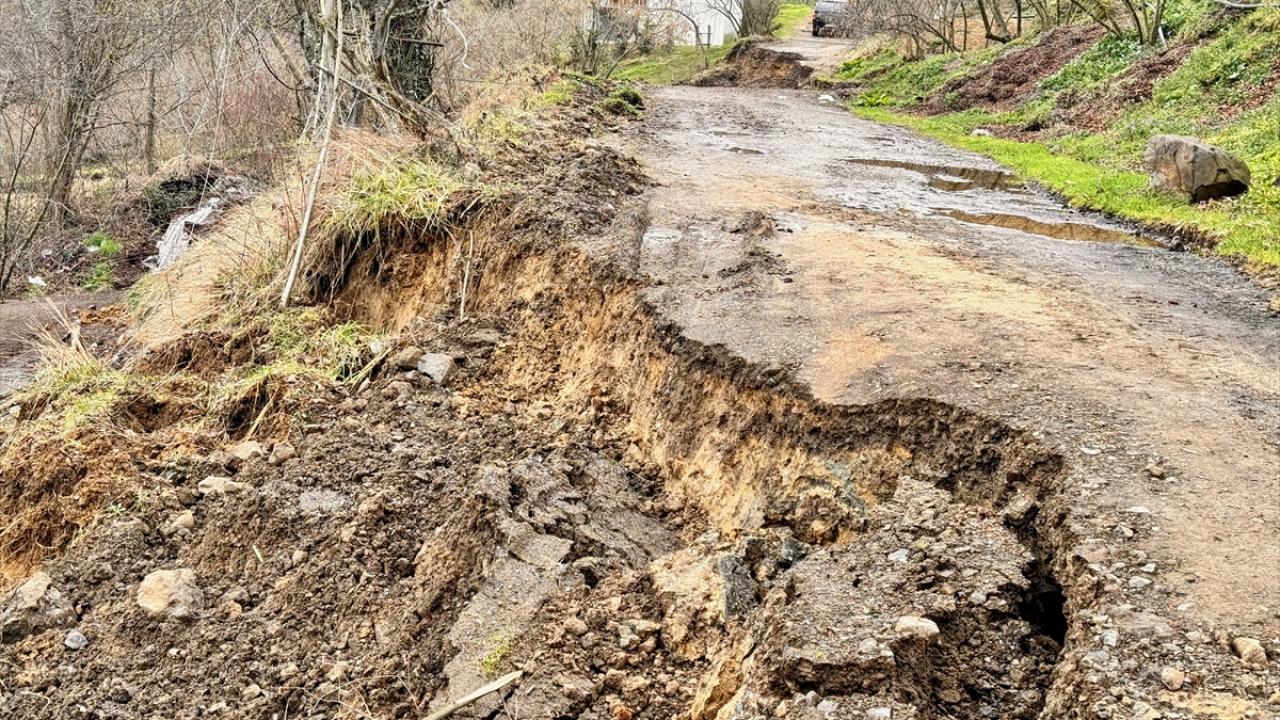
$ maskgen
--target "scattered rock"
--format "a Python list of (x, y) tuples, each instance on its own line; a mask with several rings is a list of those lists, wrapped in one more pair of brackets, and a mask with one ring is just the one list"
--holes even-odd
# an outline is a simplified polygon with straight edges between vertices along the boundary
[(427, 376), (439, 385), (446, 385), (458, 368), (452, 356), (439, 353), (428, 353), (421, 355), (415, 367), (418, 371)]
[(1181, 689), (1185, 682), (1185, 673), (1177, 668), (1167, 667), (1162, 670), (1160, 677), (1162, 683), (1169, 691), (1177, 691)]
[(740, 557), (727, 555), (720, 558), (717, 563), (717, 568), (724, 582), (724, 618), (735, 618), (747, 614), (757, 603), (758, 583), (751, 577), (750, 570)]
[(297, 456), (297, 452), (294, 446), (285, 442), (281, 442), (274, 445), (268, 459), (269, 464), (275, 466), (283, 464), (284, 462)]
[(1266, 666), (1268, 659), (1264, 648), (1258, 639), (1247, 637), (1239, 637), (1234, 640), (1233, 647), (1236, 653), (1246, 666), (1261, 668)]
[(1150, 704), (1142, 701), (1134, 701), (1132, 708), (1132, 716), (1133, 720), (1157, 720), (1161, 717), (1161, 713), (1153, 708)]
[(265, 457), (267, 454), (266, 450), (261, 443), (254, 441), (246, 441), (232, 448), (229, 453), (234, 459), (240, 462), (247, 462), (256, 459)]
[(242, 690), (241, 695), (243, 701), (250, 701), (262, 695), (262, 690), (260, 686), (256, 684), (250, 684)]
[(200, 494), (204, 496), (217, 496), (240, 493), (252, 489), (249, 484), (233, 480), (223, 476), (210, 476), (199, 482), (197, 488)]
[(1161, 189), (1180, 194), (1197, 203), (1217, 198), (1240, 195), (1248, 191), (1251, 180), (1250, 170), (1241, 160), (1227, 152), (1189, 136), (1157, 135), (1149, 141), (1144, 157), (1145, 166), (1151, 174), (1152, 185)]
[(1151, 463), (1146, 467), (1146, 471), (1152, 478), (1163, 479), (1166, 475), (1166, 470), (1160, 465), (1156, 463)]
[(139, 587), (137, 594), (137, 603), (144, 609), (153, 614), (162, 614), (177, 619), (189, 618), (202, 607), (204, 600), (203, 593), (196, 584), (194, 570), (185, 569), (154, 571), (145, 577)]
[(589, 631), (589, 627), (584, 621), (577, 617), (571, 617), (564, 621), (564, 628), (566, 632), (575, 637), (580, 637), (584, 635)]
[(930, 639), (939, 635), (940, 631), (936, 623), (930, 619), (914, 616), (904, 616), (899, 618), (895, 626), (895, 631), (902, 635), (926, 639)]
[(85, 635), (80, 631), (76, 629), (72, 629), (66, 635), (63, 643), (66, 648), (77, 652), (87, 646), (89, 642)]
[(413, 391), (413, 387), (409, 382), (402, 380), (397, 380), (389, 383), (383, 387), (381, 393), (384, 398), (393, 400), (403, 398), (411, 395)]
[(189, 510), (185, 510), (173, 516), (163, 529), (166, 534), (175, 534), (180, 531), (193, 529), (195, 525), (195, 520), (193, 512)]
[(32, 634), (51, 628), (66, 626), (75, 621), (75, 612), (71, 605), (52, 584), (52, 578), (44, 572), (37, 572), (3, 598), (0, 607), (0, 643), (13, 643)]
[(1132, 576), (1128, 582), (1128, 587), (1132, 589), (1136, 589), (1140, 590), (1150, 586), (1153, 582), (1151, 579), (1140, 576)]
[(395, 353), (392, 362), (398, 369), (405, 370), (412, 370), (418, 367), (419, 360), (423, 357), (424, 351), (421, 347), (409, 346)]

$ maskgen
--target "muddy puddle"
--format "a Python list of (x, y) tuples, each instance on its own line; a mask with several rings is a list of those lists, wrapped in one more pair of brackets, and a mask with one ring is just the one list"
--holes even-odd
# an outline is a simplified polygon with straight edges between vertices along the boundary
[(949, 191), (960, 191), (978, 188), (992, 190), (996, 189), (1017, 190), (1023, 189), (1024, 185), (1011, 173), (1001, 170), (958, 165), (942, 165), (900, 160), (873, 158), (849, 158), (850, 163), (873, 167), (903, 169), (928, 176), (930, 186)]
[[(1122, 243), (1159, 248), (1162, 244), (1111, 221), (1062, 208), (1050, 199), (1034, 192), (1010, 172), (998, 168), (879, 158), (849, 158), (849, 164), (869, 168), (907, 171), (898, 177), (897, 210), (925, 216), (941, 216), (973, 225), (996, 227), (1052, 239), (1079, 242)], [(862, 194), (847, 192), (841, 196), (845, 206), (884, 210), (880, 192), (870, 190)], [(871, 202), (864, 201), (869, 194)]]
[(1019, 215), (999, 213), (975, 213), (951, 209), (940, 209), (939, 213), (950, 218), (968, 223), (1009, 229), (1040, 236), (1069, 241), (1134, 244), (1149, 247), (1161, 247), (1160, 243), (1131, 232), (1098, 224), (1082, 222), (1045, 221)]

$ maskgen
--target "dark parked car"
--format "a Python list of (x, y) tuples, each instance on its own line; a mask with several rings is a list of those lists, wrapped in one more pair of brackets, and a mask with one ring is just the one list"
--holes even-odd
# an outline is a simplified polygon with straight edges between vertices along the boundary
[(847, 2), (843, 0), (820, 0), (816, 4), (813, 25), (813, 36), (838, 34), (847, 10)]

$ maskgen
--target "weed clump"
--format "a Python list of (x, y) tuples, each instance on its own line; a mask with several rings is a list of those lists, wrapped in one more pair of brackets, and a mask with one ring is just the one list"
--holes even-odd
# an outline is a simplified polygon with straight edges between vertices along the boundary
[(599, 104), (599, 109), (608, 114), (629, 117), (639, 117), (642, 113), (644, 106), (644, 98), (635, 87), (630, 85), (621, 85), (613, 90)]

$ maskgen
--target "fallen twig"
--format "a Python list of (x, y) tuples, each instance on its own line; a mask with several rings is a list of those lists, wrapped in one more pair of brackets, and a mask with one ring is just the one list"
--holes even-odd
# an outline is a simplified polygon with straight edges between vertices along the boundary
[(428, 716), (425, 720), (442, 720), (450, 716), (462, 708), (475, 702), (480, 699), (505, 687), (523, 676), (523, 671), (516, 671), (500, 678), (491, 683), (480, 688), (457, 701)]

